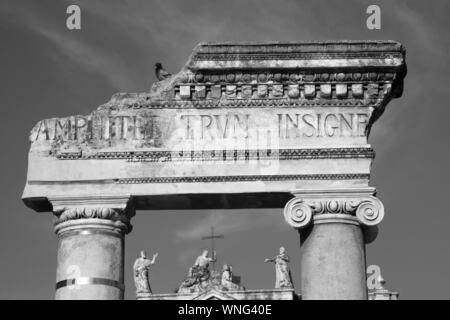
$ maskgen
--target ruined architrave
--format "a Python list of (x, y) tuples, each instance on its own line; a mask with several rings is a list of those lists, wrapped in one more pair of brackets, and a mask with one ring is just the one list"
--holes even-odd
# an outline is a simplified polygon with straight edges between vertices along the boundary
[(130, 220), (136, 210), (222, 208), (284, 208), (284, 219), (300, 232), (302, 250), (301, 293), (302, 299), (367, 299), (365, 280), (365, 244), (375, 239), (377, 225), (383, 218), (384, 208), (369, 180), (374, 151), (367, 141), (373, 124), (382, 114), (388, 102), (401, 95), (406, 68), (402, 44), (390, 41), (332, 41), (305, 43), (214, 43), (199, 44), (181, 71), (157, 83), (146, 93), (118, 93), (90, 114), (40, 120), (31, 131), (28, 173), (23, 198), (26, 205), (37, 211), (54, 212), (56, 232), (59, 238), (56, 295), (58, 299), (77, 298), (119, 299), (123, 297), (123, 235), (131, 231)]

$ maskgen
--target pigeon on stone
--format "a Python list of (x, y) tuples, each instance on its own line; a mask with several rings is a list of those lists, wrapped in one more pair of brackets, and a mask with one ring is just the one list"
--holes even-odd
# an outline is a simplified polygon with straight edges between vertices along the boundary
[(171, 76), (173, 75), (171, 74), (164, 69), (161, 64), (162, 63), (156, 63), (155, 66), (155, 74), (158, 81), (161, 81)]

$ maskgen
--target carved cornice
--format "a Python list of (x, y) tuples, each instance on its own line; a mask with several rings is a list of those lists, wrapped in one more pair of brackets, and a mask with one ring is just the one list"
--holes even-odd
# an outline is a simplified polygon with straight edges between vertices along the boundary
[(223, 54), (219, 53), (212, 53), (208, 54), (204, 53), (198, 53), (193, 59), (193, 61), (232, 61), (241, 60), (245, 61), (252, 60), (308, 60), (320, 58), (321, 59), (337, 59), (341, 58), (350, 59), (355, 59), (362, 58), (371, 59), (390, 58), (394, 55), (398, 55), (398, 52), (390, 51), (388, 52), (343, 52), (339, 53), (335, 52), (321, 53), (294, 52), (266, 53), (262, 52), (242, 53), (227, 53)]
[(376, 191), (372, 188), (359, 189), (331, 190), (318, 190), (295, 193), (296, 197), (290, 200), (286, 205), (284, 211), (284, 216), (287, 223), (295, 228), (300, 229), (308, 225), (314, 221), (314, 216), (319, 215), (328, 215), (332, 214), (341, 215), (348, 215), (356, 217), (361, 225), (365, 227), (373, 227), (380, 223), (384, 216), (384, 207), (381, 201), (372, 195)]
[(238, 43), (200, 43), (194, 50), (191, 67), (196, 67), (195, 61), (215, 61), (220, 60), (225, 61), (258, 60), (283, 60), (288, 59), (301, 60), (324, 59), (364, 59), (401, 58), (405, 50), (401, 44), (393, 41), (360, 41), (342, 40), (340, 41), (332, 41), (292, 42)]
[(283, 149), (247, 150), (203, 150), (181, 151), (152, 151), (106, 152), (99, 152), (92, 154), (84, 154), (81, 152), (60, 152), (56, 154), (56, 158), (62, 160), (86, 160), (121, 159), (125, 159), (130, 162), (159, 162), (214, 161), (227, 161), (250, 160), (290, 160), (313, 159), (330, 159), (353, 158), (374, 158), (375, 154), (373, 148), (322, 148), (318, 149)]
[[(406, 72), (406, 66), (404, 61), (405, 49), (400, 43), (392, 41), (320, 41), (297, 43), (292, 42), (254, 43), (201, 43), (195, 49), (186, 67), (191, 73), (184, 74), (179, 78), (179, 82), (241, 83), (263, 83), (268, 82), (281, 83), (329, 83), (353, 81), (360, 82), (394, 81), (395, 93), (396, 97), (401, 94), (402, 80)], [(323, 98), (327, 97), (326, 93)]]
[(115, 94), (110, 101), (98, 108), (100, 110), (110, 110), (127, 108), (132, 109), (159, 109), (163, 108), (178, 109), (193, 108), (202, 109), (225, 108), (264, 108), (293, 107), (378, 107), (385, 97), (391, 93), (392, 81), (378, 81), (372, 82), (365, 81), (355, 82), (339, 82), (335, 83), (329, 82), (306, 83), (260, 84), (228, 84), (182, 83), (174, 85), (172, 97), (163, 100), (153, 99), (147, 94)]
[[(308, 104), (319, 105), (326, 105), (331, 99), (332, 103), (343, 104), (342, 99), (348, 102), (358, 103), (352, 100), (365, 99), (365, 103), (379, 99), (383, 99), (386, 94), (390, 93), (392, 86), (392, 81), (383, 82), (379, 80), (349, 83), (341, 82), (322, 81), (307, 83), (303, 83), (300, 79), (300, 83), (267, 84), (267, 80), (262, 84), (223, 84), (185, 84), (181, 83), (175, 86), (174, 90), (174, 98), (184, 100), (196, 99), (200, 101), (204, 99), (211, 103), (208, 99), (226, 99), (220, 103), (223, 106), (255, 106), (260, 107), (264, 106), (264, 101), (268, 100), (272, 107), (286, 105), (308, 106)], [(290, 103), (288, 99), (299, 100), (297, 103)], [(379, 75), (374, 72), (374, 76), (376, 79)], [(315, 103), (307, 102), (310, 100), (314, 100)], [(368, 77), (373, 73), (366, 73)], [(329, 78), (329, 73), (324, 74)], [(346, 74), (342, 74), (344, 78)], [(176, 103), (176, 99), (172, 103)]]
[(381, 83), (393, 81), (396, 75), (392, 72), (380, 72), (375, 69), (371, 71), (368, 70), (362, 73), (357, 71), (353, 72), (308, 71), (297, 69), (271, 69), (269, 70), (231, 70), (220, 72), (213, 70), (204, 70), (198, 71), (192, 76), (188, 74), (180, 79), (180, 84), (186, 83), (209, 84), (238, 84), (245, 85), (268, 84), (284, 84), (286, 85), (305, 84), (344, 83), (349, 84), (360, 83), (379, 82)]
[(149, 93), (133, 94), (118, 94), (98, 109), (145, 108), (215, 108), (219, 107), (234, 108), (244, 107), (253, 108), (289, 106), (295, 107), (338, 106), (365, 106), (378, 107), (384, 100), (401, 95), (403, 79), (406, 73), (405, 50), (401, 44), (391, 41), (330, 41), (326, 42), (296, 43), (202, 43), (195, 47), (190, 59), (182, 70), (170, 78), (155, 84)]

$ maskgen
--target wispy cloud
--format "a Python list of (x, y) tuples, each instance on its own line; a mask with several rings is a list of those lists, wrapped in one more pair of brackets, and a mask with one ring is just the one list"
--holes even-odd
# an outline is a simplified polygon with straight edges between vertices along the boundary
[[(14, 2), (10, 6), (0, 9), (0, 12), (22, 27), (26, 28), (37, 36), (42, 37), (43, 41), (48, 41), (49, 46), (45, 43), (38, 49), (42, 50), (46, 50), (53, 59), (55, 68), (61, 67), (62, 64), (72, 64), (90, 73), (96, 74), (104, 78), (112, 86), (118, 91), (123, 91), (136, 86), (130, 75), (132, 75), (123, 56), (115, 43), (105, 43), (97, 40), (102, 38), (102, 31), (99, 32), (100, 28), (91, 29), (87, 29), (85, 15), (87, 12), (82, 9), (81, 17), (82, 25), (82, 30), (68, 31), (65, 24), (65, 19), (66, 15), (65, 11), (61, 11), (59, 16), (50, 15), (32, 2)], [(63, 10), (65, 5), (59, 4)], [(99, 17), (94, 15), (91, 20)]]
[(199, 249), (198, 247), (192, 246), (191, 247), (184, 249), (178, 256), (178, 262), (184, 267), (192, 265), (195, 261), (195, 258), (200, 254)]
[(60, 31), (59, 31), (42, 26), (34, 29), (36, 32), (43, 36), (55, 45), (59, 49), (59, 53), (63, 55), (72, 62), (90, 72), (96, 73), (104, 77), (116, 90), (121, 91), (125, 88), (129, 88), (133, 87), (133, 81), (126, 75), (130, 73), (123, 60), (118, 55), (111, 52), (106, 52), (104, 49), (90, 45), (86, 42), (78, 40), (72, 37), (65, 35)]
[(191, 224), (175, 230), (175, 234), (178, 239), (185, 240), (194, 240), (207, 233), (210, 227), (215, 227), (218, 232), (230, 235), (247, 230), (251, 228), (256, 228), (264, 226), (270, 226), (277, 229), (285, 226), (285, 222), (280, 209), (267, 210), (238, 210), (228, 211), (224, 210), (216, 211), (208, 211), (207, 215), (199, 220), (193, 221)]

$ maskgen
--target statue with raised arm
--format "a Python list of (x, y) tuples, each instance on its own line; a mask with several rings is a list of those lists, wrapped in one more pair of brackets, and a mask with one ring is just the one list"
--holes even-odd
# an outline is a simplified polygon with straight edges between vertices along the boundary
[(288, 264), (290, 260), (285, 251), (285, 247), (280, 247), (279, 254), (273, 258), (265, 259), (265, 262), (271, 262), (275, 263), (276, 279), (275, 288), (293, 288), (293, 284), (290, 269)]
[(151, 260), (147, 258), (145, 251), (141, 251), (140, 256), (135, 262), (133, 266), (134, 276), (134, 280), (136, 288), (136, 294), (145, 293), (152, 293), (149, 281), (149, 272), (150, 266), (154, 264), (158, 253), (154, 254)]

